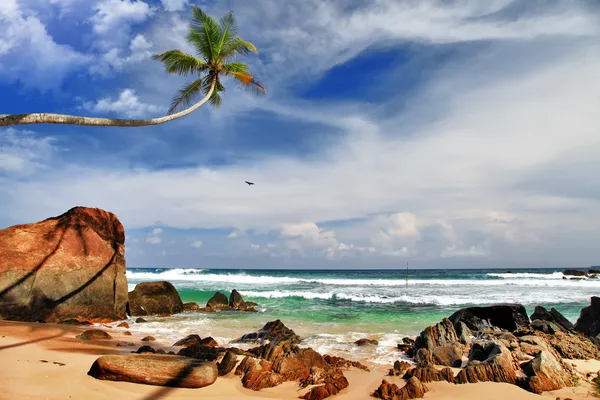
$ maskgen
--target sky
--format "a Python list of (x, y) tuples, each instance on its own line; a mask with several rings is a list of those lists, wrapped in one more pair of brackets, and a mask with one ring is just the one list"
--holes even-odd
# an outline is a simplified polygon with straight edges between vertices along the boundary
[(185, 118), (156, 127), (128, 128), (28, 125), (0, 129), (0, 227), (37, 221), (60, 214), (74, 206), (98, 207), (116, 213), (126, 229), (126, 256), (128, 267), (268, 268), (402, 268), (408, 261), (413, 268), (484, 268), (555, 267), (600, 265), (600, 3), (592, 0), (349, 0), (255, 1), (119, 0), (3, 0), (0, 4), (0, 114), (39, 112), (142, 119), (164, 115), (174, 94), (187, 80), (169, 74), (150, 56), (170, 49), (195, 52), (185, 40), (193, 3), (217, 18), (233, 10), (241, 37), (254, 43), (260, 53), (243, 58), (266, 87), (267, 96), (257, 97), (227, 80), (221, 109), (204, 106)]

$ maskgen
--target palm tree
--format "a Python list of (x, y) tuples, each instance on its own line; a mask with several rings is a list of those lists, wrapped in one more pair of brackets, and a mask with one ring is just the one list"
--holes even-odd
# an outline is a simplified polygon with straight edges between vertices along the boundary
[[(93, 126), (135, 127), (162, 124), (182, 117), (189, 114), (207, 102), (216, 107), (220, 106), (222, 101), (221, 94), (225, 89), (221, 81), (223, 76), (231, 77), (241, 83), (243, 87), (254, 90), (258, 94), (265, 94), (265, 89), (250, 72), (247, 65), (236, 60), (237, 56), (243, 56), (253, 52), (258, 54), (256, 47), (251, 43), (243, 40), (237, 36), (237, 26), (233, 15), (230, 11), (218, 22), (196, 6), (192, 6), (192, 20), (187, 39), (196, 51), (198, 57), (176, 50), (172, 50), (153, 56), (153, 59), (161, 61), (164, 65), (166, 72), (183, 76), (192, 76), (196, 79), (177, 92), (167, 115), (159, 118), (143, 120), (100, 118), (44, 113), (0, 115), (0, 126), (6, 126), (22, 124), (67, 124)], [(205, 94), (201, 100), (190, 106), (200, 93)], [(182, 106), (188, 107), (179, 112)]]

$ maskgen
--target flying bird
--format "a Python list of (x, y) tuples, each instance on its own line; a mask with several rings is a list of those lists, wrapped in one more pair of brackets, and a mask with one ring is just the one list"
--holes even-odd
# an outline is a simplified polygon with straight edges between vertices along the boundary
[(250, 186), (254, 185), (254, 183), (252, 182), (246, 181), (244, 182)]

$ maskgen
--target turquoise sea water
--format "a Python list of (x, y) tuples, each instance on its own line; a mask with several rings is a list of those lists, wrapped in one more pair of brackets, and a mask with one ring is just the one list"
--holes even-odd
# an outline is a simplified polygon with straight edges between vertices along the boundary
[[(521, 269), (508, 273), (504, 270), (410, 270), (407, 282), (405, 270), (352, 270), (348, 271), (304, 270), (223, 270), (179, 269), (129, 269), (127, 273), (130, 290), (139, 282), (146, 281), (167, 280), (176, 286), (184, 302), (194, 301), (204, 305), (217, 290), (229, 295), (231, 289), (237, 289), (245, 299), (259, 303), (260, 313), (225, 312), (213, 313), (191, 312), (151, 322), (145, 329), (172, 339), (191, 333), (198, 333), (202, 336), (212, 335), (223, 341), (229, 341), (242, 334), (260, 328), (265, 322), (279, 318), (304, 338), (304, 343), (322, 352), (330, 352), (387, 363), (394, 350), (395, 344), (405, 336), (414, 336), (427, 326), (437, 322), (462, 307), (503, 303), (522, 303), (532, 313), (535, 306), (555, 307), (574, 323), (582, 307), (588, 305), (591, 296), (600, 294), (600, 279), (571, 280), (563, 278), (562, 271), (550, 269)], [(357, 350), (351, 343), (362, 336), (376, 338), (381, 342), (377, 349)]]

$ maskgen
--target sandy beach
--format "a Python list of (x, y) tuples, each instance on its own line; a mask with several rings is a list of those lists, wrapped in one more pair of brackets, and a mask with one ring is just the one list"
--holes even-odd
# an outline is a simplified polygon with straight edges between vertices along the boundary
[[(240, 398), (295, 399), (309, 389), (299, 390), (295, 382), (288, 382), (275, 388), (265, 389), (257, 392), (243, 388), (240, 379), (232, 373), (227, 376), (218, 378), (213, 385), (200, 389), (186, 389), (161, 387), (123, 382), (116, 382), (99, 380), (87, 375), (90, 366), (101, 355), (128, 353), (147, 343), (141, 342), (142, 335), (133, 331), (133, 336), (127, 336), (108, 328), (104, 329), (112, 334), (114, 339), (105, 341), (86, 341), (75, 338), (85, 328), (67, 325), (28, 323), (0, 321), (0, 399), (128, 399), (153, 400), (165, 398), (174, 399), (221, 399)], [(423, 398), (433, 400), (459, 399), (510, 399), (514, 400), (570, 398), (575, 399), (592, 399), (590, 383), (582, 379), (577, 387), (548, 392), (540, 396), (525, 391), (513, 385), (496, 383), (486, 383), (455, 385), (443, 382), (426, 384), (430, 390)], [(403, 381), (400, 377), (386, 377), (387, 369), (376, 365), (371, 365), (371, 372), (353, 370), (345, 372), (351, 386), (335, 397), (343, 400), (368, 399), (384, 378), (401, 386)], [(600, 361), (579, 361), (572, 362), (582, 374), (600, 371)], [(151, 342), (153, 347), (170, 348), (165, 343)], [(116, 343), (134, 343), (129, 347), (118, 347)]]

